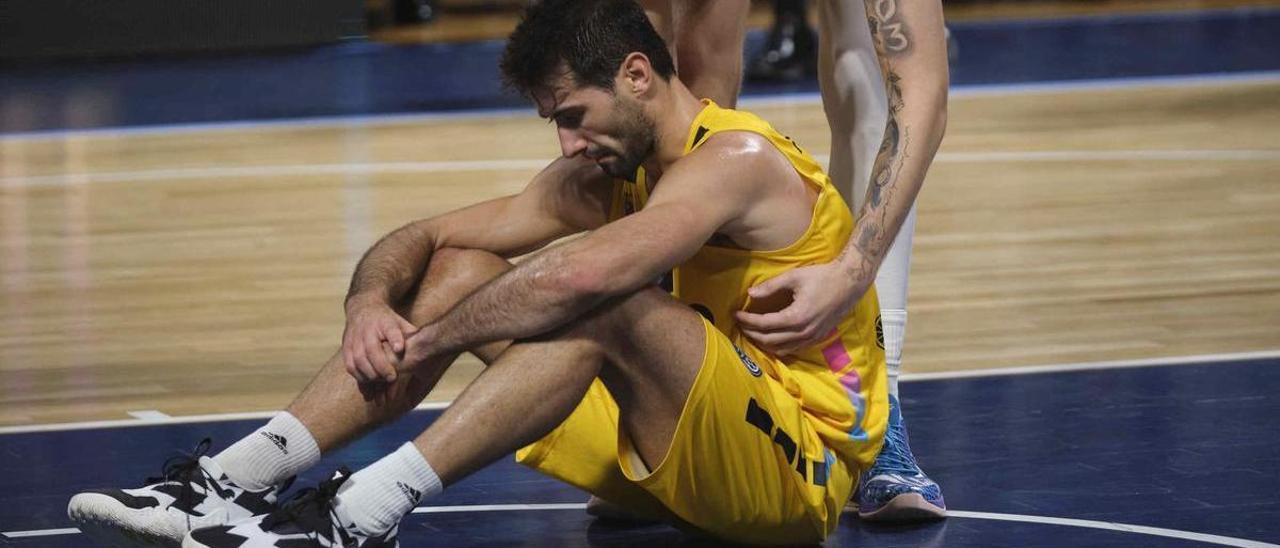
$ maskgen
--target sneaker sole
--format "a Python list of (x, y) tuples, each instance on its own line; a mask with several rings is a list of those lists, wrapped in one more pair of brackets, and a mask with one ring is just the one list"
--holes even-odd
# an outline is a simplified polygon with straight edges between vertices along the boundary
[(892, 523), (904, 523), (930, 521), (946, 518), (946, 510), (926, 501), (924, 497), (918, 493), (904, 493), (892, 499), (886, 504), (875, 511), (864, 513), (859, 510), (858, 514), (860, 519), (873, 522)]
[[(153, 512), (136, 510), (125, 507), (111, 497), (94, 493), (82, 493), (74, 496), (68, 504), (68, 516), (83, 533), (96, 540), (115, 546), (128, 547), (141, 545), (169, 547), (178, 547), (180, 539), (153, 529), (163, 527), (162, 519), (157, 519)], [(135, 528), (127, 527), (126, 524), (146, 524)]]

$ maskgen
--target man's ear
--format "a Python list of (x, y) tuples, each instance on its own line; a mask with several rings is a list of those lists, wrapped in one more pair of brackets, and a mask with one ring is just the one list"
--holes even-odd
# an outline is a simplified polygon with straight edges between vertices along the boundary
[(632, 52), (624, 59), (620, 68), (616, 85), (623, 86), (617, 90), (629, 93), (634, 97), (638, 97), (647, 94), (652, 85), (655, 75), (649, 59), (645, 54), (638, 52)]

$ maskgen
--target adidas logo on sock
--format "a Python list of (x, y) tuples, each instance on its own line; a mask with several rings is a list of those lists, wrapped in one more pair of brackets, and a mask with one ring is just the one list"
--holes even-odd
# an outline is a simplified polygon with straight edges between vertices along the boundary
[(265, 431), (259, 433), (276, 445), (286, 456), (289, 452), (287, 446), (287, 439), (281, 435)]
[(421, 498), (422, 494), (421, 492), (397, 480), (396, 485), (406, 497), (408, 497), (412, 504), (416, 505)]

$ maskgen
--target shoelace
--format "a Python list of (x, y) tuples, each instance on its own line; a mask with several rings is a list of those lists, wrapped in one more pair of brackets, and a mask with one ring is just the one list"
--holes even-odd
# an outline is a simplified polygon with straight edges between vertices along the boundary
[(261, 523), (261, 528), (265, 531), (273, 530), (277, 525), (292, 522), (302, 526), (312, 540), (316, 540), (324, 532), (336, 530), (343, 545), (349, 545), (351, 541), (346, 535), (342, 527), (334, 527), (334, 523), (339, 523), (338, 519), (333, 513), (331, 503), (341, 486), (351, 476), (351, 470), (342, 466), (334, 478), (320, 482), (317, 487), (303, 489), (297, 493), (287, 502), (266, 516)]
[[(180, 508), (193, 508), (194, 482), (199, 479), (207, 488), (217, 490), (217, 479), (209, 475), (200, 465), (199, 460), (207, 453), (211, 446), (211, 438), (206, 438), (199, 442), (192, 452), (179, 455), (167, 459), (162, 466), (162, 474), (157, 477), (147, 477), (144, 483), (148, 485), (158, 483), (176, 482), (182, 485), (176, 500)], [(185, 512), (188, 529), (191, 528), (191, 513)]]
[(903, 427), (900, 419), (890, 423), (885, 435), (884, 447), (878, 457), (872, 469), (873, 473), (897, 473), (910, 476), (919, 474), (919, 468), (910, 452), (909, 445), (904, 427)]

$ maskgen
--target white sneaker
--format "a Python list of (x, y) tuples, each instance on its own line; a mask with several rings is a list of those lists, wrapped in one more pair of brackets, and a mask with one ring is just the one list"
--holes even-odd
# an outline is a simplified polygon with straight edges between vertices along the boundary
[(329, 480), (320, 483), (318, 487), (301, 490), (296, 496), (269, 514), (250, 518), (227, 525), (217, 526), (193, 531), (186, 536), (181, 545), (186, 548), (398, 548), (398, 524), (380, 535), (367, 535), (350, 523), (344, 523), (335, 510), (334, 499), (340, 487), (351, 475), (344, 467)]
[(146, 478), (146, 486), (135, 489), (100, 489), (79, 493), (72, 497), (68, 505), (68, 515), (81, 531), (97, 541), (112, 545), (178, 546), (189, 531), (228, 523), (271, 512), (275, 507), (278, 494), (288, 486), (292, 478), (281, 486), (251, 492), (234, 484), (213, 459), (205, 455), (211, 442), (206, 438), (196, 448), (194, 453), (172, 458), (164, 463), (162, 477)]

